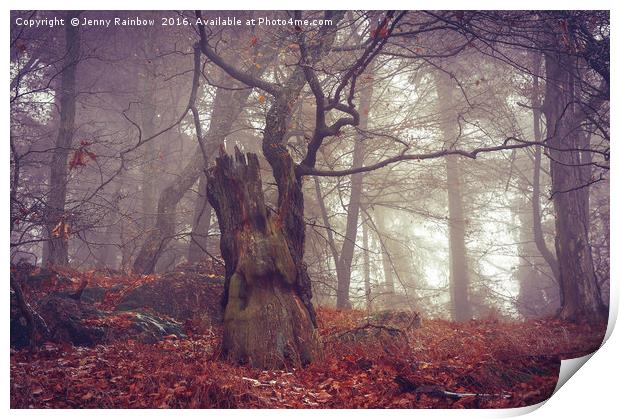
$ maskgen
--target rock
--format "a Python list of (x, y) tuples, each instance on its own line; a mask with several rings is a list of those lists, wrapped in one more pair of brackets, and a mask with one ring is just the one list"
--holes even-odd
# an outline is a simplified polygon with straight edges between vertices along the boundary
[(126, 311), (118, 313), (111, 313), (107, 316), (95, 319), (90, 319), (83, 322), (92, 325), (101, 327), (105, 330), (106, 336), (105, 341), (108, 342), (120, 340), (134, 339), (144, 343), (154, 343), (168, 336), (173, 335), (179, 338), (185, 338), (186, 336), (183, 332), (181, 324), (171, 319), (166, 319), (150, 314), (138, 311)]
[(221, 324), (223, 317), (221, 302), (224, 286), (224, 280), (222, 276), (187, 269), (182, 271), (178, 270), (136, 288), (123, 297), (116, 307), (116, 311), (122, 311), (137, 310), (148, 311), (171, 317), (180, 322), (189, 321), (196, 325), (207, 327)]
[[(50, 332), (46, 339), (56, 342), (65, 342), (80, 346), (90, 346), (122, 339), (133, 339), (150, 344), (172, 334), (183, 339), (184, 332), (201, 333), (205, 328), (220, 325), (223, 319), (221, 303), (224, 287), (223, 275), (212, 266), (202, 265), (178, 266), (175, 271), (136, 288), (126, 294), (117, 305), (114, 312), (105, 311), (94, 308), (111, 292), (122, 290), (123, 286), (118, 285), (111, 288), (97, 287), (84, 288), (78, 298), (69, 279), (53, 277), (53, 281), (61, 281), (68, 290), (57, 291), (45, 296), (40, 293), (31, 293), (29, 302), (45, 322)], [(11, 347), (25, 347), (30, 343), (26, 323), (11, 292)], [(26, 277), (29, 285), (52, 280), (46, 273), (34, 279)]]
[[(179, 338), (186, 338), (181, 323), (160, 316), (138, 311), (131, 311), (119, 313), (113, 313), (95, 309), (91, 303), (76, 300), (68, 297), (67, 293), (59, 292), (46, 297), (38, 303), (36, 309), (46, 323), (50, 333), (46, 340), (61, 343), (71, 343), (77, 346), (92, 346), (120, 340), (134, 339), (144, 343), (153, 343), (173, 334)], [(29, 339), (25, 321), (22, 317), (17, 306), (14, 301), (11, 306), (11, 347), (20, 348), (28, 346)]]
[(184, 338), (186, 337), (182, 330), (182, 326), (180, 323), (170, 319), (166, 320), (145, 313), (135, 312), (134, 321), (132, 327), (137, 333), (139, 340), (145, 343), (153, 343), (162, 339), (170, 335), (175, 335), (179, 338)]
[(10, 295), (10, 346), (17, 348), (25, 347), (29, 345), (29, 334), (27, 328), (27, 324), (26, 320), (22, 315), (16, 300), (13, 290), (11, 290)]
[(83, 320), (103, 317), (105, 314), (88, 305), (59, 294), (53, 294), (46, 298), (39, 304), (38, 311), (41, 316), (45, 321), (49, 329), (50, 333), (49, 339), (58, 342), (70, 342), (78, 346), (92, 346), (103, 342), (105, 338), (105, 329), (101, 327), (87, 325), (83, 323)]

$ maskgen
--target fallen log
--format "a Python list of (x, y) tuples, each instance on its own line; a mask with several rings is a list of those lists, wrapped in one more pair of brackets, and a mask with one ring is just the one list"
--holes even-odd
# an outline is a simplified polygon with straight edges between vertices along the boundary
[(404, 392), (413, 393), (417, 395), (425, 394), (434, 397), (442, 397), (456, 400), (468, 397), (491, 398), (509, 398), (512, 396), (508, 394), (471, 393), (457, 392), (449, 391), (438, 385), (418, 385), (405, 377), (401, 375), (397, 375), (394, 380), (398, 385), (401, 391)]

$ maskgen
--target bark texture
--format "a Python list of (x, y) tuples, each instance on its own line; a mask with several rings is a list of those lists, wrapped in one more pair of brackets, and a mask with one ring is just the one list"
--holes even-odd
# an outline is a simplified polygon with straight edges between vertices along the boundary
[(286, 215), (282, 208), (278, 214), (270, 213), (265, 205), (258, 159), (254, 153), (245, 156), (236, 150), (235, 158), (223, 155), (217, 159), (215, 167), (209, 170), (207, 196), (218, 217), (221, 234), (220, 245), (226, 268), (226, 279), (223, 348), (224, 355), (231, 359), (262, 368), (278, 368), (288, 364), (306, 364), (316, 359), (320, 352), (320, 346), (312, 318), (298, 292), (299, 263), (290, 251), (284, 219)]

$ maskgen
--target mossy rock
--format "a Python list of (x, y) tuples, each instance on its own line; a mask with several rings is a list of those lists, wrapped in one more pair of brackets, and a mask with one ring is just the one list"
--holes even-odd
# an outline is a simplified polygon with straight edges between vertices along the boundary
[(178, 338), (186, 338), (181, 324), (173, 320), (160, 317), (145, 312), (137, 311), (130, 311), (118, 313), (110, 313), (110, 316), (98, 320), (106, 330), (106, 341), (110, 342), (120, 340), (133, 339), (145, 343), (154, 343), (172, 335)]
[[(52, 342), (65, 343), (70, 343), (76, 346), (92, 346), (120, 340), (134, 339), (144, 343), (153, 343), (163, 339), (168, 336), (173, 335), (179, 338), (185, 338), (182, 324), (166, 317), (139, 311), (135, 311), (118, 313), (102, 311), (94, 308), (91, 303), (71, 298), (65, 293), (55, 293), (39, 301), (34, 307), (45, 322), (50, 334), (44, 338)], [(15, 348), (25, 347), (30, 343), (25, 320), (14, 300), (11, 306), (11, 346)]]
[(84, 324), (83, 320), (103, 317), (106, 314), (87, 304), (84, 304), (77, 300), (69, 298), (59, 293), (48, 296), (38, 304), (38, 312), (45, 321), (50, 333), (49, 339), (53, 341), (62, 342), (69, 342), (79, 346), (92, 346), (104, 342), (106, 333), (104, 328)]
[(224, 287), (224, 281), (223, 277), (210, 274), (199, 273), (191, 271), (177, 271), (145, 284), (133, 290), (123, 297), (116, 307), (116, 311), (147, 311), (170, 317), (180, 322), (190, 321), (205, 326), (220, 325), (223, 320), (223, 313), (221, 303)]
[(21, 348), (29, 345), (29, 336), (26, 319), (22, 315), (16, 300), (13, 289), (10, 293), (10, 346), (16, 348)]

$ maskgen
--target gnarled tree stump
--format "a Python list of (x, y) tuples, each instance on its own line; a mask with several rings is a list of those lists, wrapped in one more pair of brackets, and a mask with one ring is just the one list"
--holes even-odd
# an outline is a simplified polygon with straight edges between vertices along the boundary
[(209, 170), (207, 196), (217, 215), (221, 234), (221, 251), (226, 267), (226, 274), (223, 352), (230, 359), (262, 368), (278, 368), (288, 364), (306, 364), (315, 359), (321, 350), (318, 337), (307, 308), (302, 301), (296, 286), (300, 270), (291, 254), (279, 215), (269, 211), (265, 205), (258, 159), (255, 154), (244, 155), (237, 149), (235, 157), (224, 155), (216, 159), (216, 165)]

